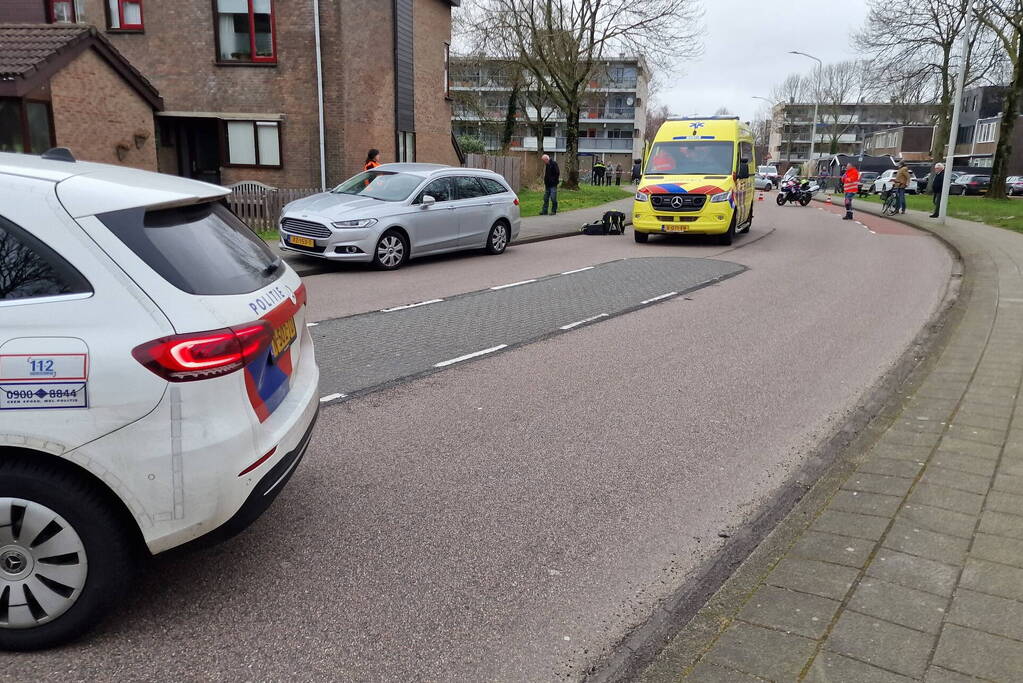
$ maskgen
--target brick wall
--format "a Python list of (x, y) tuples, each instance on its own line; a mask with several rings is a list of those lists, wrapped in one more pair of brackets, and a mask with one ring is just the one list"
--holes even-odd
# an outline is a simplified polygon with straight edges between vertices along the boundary
[(444, 70), (445, 42), (450, 42), (451, 9), (447, 2), (436, 0), (414, 0), (414, 34), (415, 112), (417, 161), (458, 165), (458, 160), (451, 141), (451, 103), (445, 97)]
[(2, 0), (3, 7), (0, 19), (5, 22), (16, 23), (46, 23), (48, 20), (46, 9), (43, 0)]
[[(149, 104), (100, 57), (91, 49), (85, 51), (52, 78), (50, 84), (56, 141), (57, 145), (69, 147), (78, 159), (129, 166), (150, 170), (157, 170), (153, 112)], [(145, 136), (140, 148), (136, 145), (135, 135)], [(122, 147), (119, 157), (118, 146)]]
[[(319, 144), (312, 0), (274, 0), (278, 61), (276, 65), (217, 65), (212, 0), (177, 0), (144, 3), (145, 33), (104, 32), (106, 37), (153, 83), (163, 97), (166, 111), (283, 114), (282, 137), (283, 169), (222, 169), (222, 183), (252, 178), (278, 187), (310, 187), (319, 185)], [(325, 136), (328, 186), (339, 182), (362, 168), (369, 147), (381, 149), (383, 161), (395, 160), (393, 5), (392, 0), (321, 0), (321, 29), (324, 63)], [(457, 163), (450, 141), (450, 107), (442, 98), (443, 43), (450, 35), (450, 8), (445, 0), (415, 0), (416, 118), (418, 159)], [(81, 0), (84, 20), (106, 30), (105, 0)]]

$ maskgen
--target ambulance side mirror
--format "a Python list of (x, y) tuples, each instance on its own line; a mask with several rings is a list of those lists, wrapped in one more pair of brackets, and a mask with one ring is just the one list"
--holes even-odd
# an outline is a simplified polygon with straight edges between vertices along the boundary
[(746, 179), (750, 177), (749, 166), (749, 159), (740, 159), (740, 163), (736, 175), (736, 179)]

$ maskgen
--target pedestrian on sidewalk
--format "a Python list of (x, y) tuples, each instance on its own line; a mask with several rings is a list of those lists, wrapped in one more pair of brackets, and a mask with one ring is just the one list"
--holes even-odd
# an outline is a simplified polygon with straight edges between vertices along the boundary
[(899, 167), (894, 180), (894, 187), (896, 194), (896, 212), (905, 214), (906, 210), (906, 192), (910, 182), (910, 172), (905, 162), (900, 162)]
[(372, 147), (368, 152), (366, 161), (364, 167), (364, 171), (369, 171), (381, 165), (379, 159), (380, 151)]
[(641, 178), (641, 163), (639, 159), (635, 159), (631, 171), (631, 178), (632, 184), (638, 184)]
[(615, 169), (615, 185), (620, 187), (623, 171), (622, 167), (620, 163), (617, 163)]
[(539, 215), (547, 215), (549, 202), (551, 207), (550, 215), (556, 215), (558, 207), (557, 191), (557, 187), (560, 180), (560, 169), (556, 161), (552, 160), (549, 155), (545, 154), (541, 157), (545, 165), (544, 174), (544, 188), (545, 188), (541, 212)]
[(858, 191), (859, 185), (859, 172), (851, 162), (847, 167), (842, 179), (845, 199), (844, 202), (846, 213), (842, 220), (853, 220), (852, 203)]
[(930, 217), (937, 218), (939, 213), (940, 204), (944, 181), (945, 171), (944, 173), (945, 166), (941, 162), (934, 165), (934, 173), (932, 174), (931, 189), (933, 196), (933, 211)]

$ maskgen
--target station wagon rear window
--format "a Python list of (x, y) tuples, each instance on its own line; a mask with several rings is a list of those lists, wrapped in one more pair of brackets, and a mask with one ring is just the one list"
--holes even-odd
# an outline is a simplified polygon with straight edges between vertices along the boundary
[(197, 295), (234, 295), (251, 293), (276, 281), (280, 275), (281, 262), (264, 242), (222, 204), (217, 201), (194, 205), (149, 211), (143, 207), (102, 214), (97, 217), (104, 225), (150, 267), (171, 284), (183, 291)]

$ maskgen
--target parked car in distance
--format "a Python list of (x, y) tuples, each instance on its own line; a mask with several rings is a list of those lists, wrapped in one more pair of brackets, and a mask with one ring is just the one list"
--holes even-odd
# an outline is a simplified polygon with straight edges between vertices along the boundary
[[(872, 187), (873, 193), (878, 194), (886, 192), (894, 187), (894, 180), (898, 169), (887, 169), (874, 180)], [(908, 194), (916, 194), (918, 191), (918, 184), (916, 178), (911, 175), (909, 184), (906, 190)]]
[(770, 180), (773, 186), (777, 187), (779, 183), (779, 173), (777, 167), (773, 165), (762, 165), (757, 167), (757, 174), (761, 175)]
[(874, 181), (876, 180), (879, 175), (877, 172), (866, 171), (860, 173), (858, 195), (867, 195), (871, 193)]
[(760, 190), (770, 190), (774, 189), (775, 183), (769, 177), (758, 172), (755, 176), (755, 189)]
[(1023, 195), (1023, 176), (1009, 176), (1006, 180), (1006, 194), (1010, 196)]
[(950, 185), (949, 195), (976, 195), (985, 194), (990, 188), (990, 183), (991, 179), (989, 175), (965, 174), (955, 179)]
[(298, 275), (221, 202), (229, 191), (215, 185), (118, 166), (78, 162), (65, 150), (53, 150), (42, 157), (0, 152), (0, 196), (19, 199), (0, 203), (0, 268), (6, 273), (0, 296), (0, 494), (0, 649), (24, 650), (51, 646), (82, 635), (125, 600), (137, 559), (198, 540), (224, 539), (255, 521), (281, 491), (304, 454), (319, 407), (318, 370), (306, 321), (305, 289)]
[(393, 270), (415, 257), (467, 249), (483, 249), (492, 254), (501, 254), (520, 231), (520, 214), (518, 198), (501, 176), (488, 170), (415, 163), (394, 163), (381, 166), (358, 174), (329, 191), (300, 199), (285, 206), (280, 219), (280, 248), (316, 257), (339, 261), (370, 262), (380, 269)]

